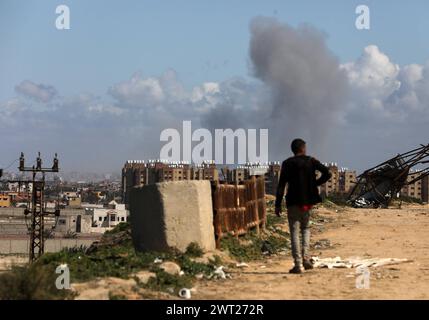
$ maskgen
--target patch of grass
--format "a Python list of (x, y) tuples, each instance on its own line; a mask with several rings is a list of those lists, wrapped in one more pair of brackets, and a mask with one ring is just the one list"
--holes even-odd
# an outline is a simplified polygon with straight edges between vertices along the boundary
[(193, 242), (188, 245), (185, 254), (191, 257), (201, 257), (203, 254), (204, 253), (200, 246), (197, 243)]
[(64, 289), (57, 289), (55, 283), (58, 274), (55, 273), (55, 269), (51, 266), (46, 266), (42, 268), (34, 264), (30, 265), (13, 267), (11, 271), (0, 274), (0, 300), (48, 300), (73, 299), (74, 295), (72, 291)]
[(334, 193), (324, 197), (324, 198), (322, 203), (325, 207), (334, 209), (339, 206), (340, 207), (350, 206), (351, 205), (347, 202), (348, 200), (348, 194), (340, 193)]
[(151, 277), (147, 283), (141, 286), (156, 291), (162, 291), (167, 292), (173, 294), (178, 294), (179, 290), (183, 288), (191, 288), (195, 278), (189, 275), (172, 275), (160, 269), (155, 271), (156, 273), (156, 277)]
[(226, 237), (221, 239), (221, 248), (228, 251), (230, 255), (240, 261), (244, 261), (257, 260), (262, 258), (262, 253), (260, 245), (260, 239), (256, 237), (253, 237), (249, 235), (246, 235), (241, 238), (248, 241), (250, 240), (249, 245), (242, 245), (238, 239), (234, 237)]
[(272, 212), (274, 202), (267, 201), (267, 211), (268, 211), (265, 231), (261, 231), (261, 235), (257, 235), (255, 231), (252, 231), (238, 238), (230, 236), (221, 239), (221, 248), (228, 251), (236, 260), (243, 261), (259, 260), (268, 254), (276, 254), (290, 247), (289, 233), (281, 229), (280, 226), (287, 223), (287, 215), (285, 214), (279, 217)]
[(220, 266), (222, 262), (218, 256), (217, 255), (215, 259), (209, 261), (209, 263), (204, 263), (193, 261), (189, 256), (185, 255), (180, 255), (182, 256), (177, 257), (176, 262), (180, 265), (182, 270), (187, 274), (194, 276), (198, 274), (202, 274), (209, 275), (214, 271), (216, 267)]
[(116, 294), (109, 291), (109, 300), (127, 300), (127, 297), (124, 295), (120, 294)]
[[(0, 299), (72, 299), (74, 296), (70, 290), (58, 290), (55, 286), (55, 281), (58, 275), (54, 270), (61, 264), (67, 264), (70, 271), (70, 283), (89, 281), (99, 277), (117, 277), (127, 279), (134, 273), (143, 270), (149, 270), (155, 272), (158, 277), (150, 279), (146, 285), (140, 285), (146, 288), (174, 293), (184, 287), (191, 288), (197, 274), (211, 275), (217, 266), (223, 265), (220, 257), (215, 256), (207, 262), (196, 262), (195, 258), (203, 256), (203, 250), (196, 244), (190, 244), (185, 253), (172, 249), (168, 252), (139, 252), (134, 249), (132, 242), (129, 224), (124, 223), (104, 234), (101, 240), (88, 248), (84, 247), (67, 248), (55, 253), (46, 253), (37, 261), (28, 267), (15, 267), (12, 271), (0, 274)], [(172, 261), (179, 264), (185, 275), (171, 275), (165, 272), (154, 262), (156, 258), (166, 261)], [(122, 294), (112, 293), (109, 299), (122, 299)]]
[[(238, 239), (234, 237), (226, 237), (220, 240), (222, 249), (226, 250), (239, 261), (261, 260), (266, 254), (276, 254), (285, 249), (290, 247), (289, 238), (288, 233), (278, 230), (275, 232), (267, 232), (263, 233), (259, 237), (255, 232), (251, 232)], [(247, 245), (243, 245), (243, 242), (247, 242)]]
[(102, 235), (105, 236), (116, 234), (121, 232), (125, 232), (129, 231), (131, 227), (129, 222), (121, 222), (114, 228), (110, 230), (108, 230)]
[(36, 263), (38, 265), (53, 265), (55, 266), (66, 263), (69, 267), (72, 282), (78, 282), (87, 281), (97, 277), (105, 277), (109, 276), (123, 278), (128, 278), (130, 274), (140, 270), (150, 268), (156, 258), (167, 260), (174, 259), (174, 255), (170, 253), (159, 253), (151, 252), (143, 253), (135, 251), (132, 245), (119, 245), (110, 247), (101, 247), (97, 250), (88, 254), (83, 250), (77, 250), (73, 251), (65, 250), (55, 253), (48, 253), (41, 257)]
[(266, 225), (267, 227), (276, 225), (283, 224), (287, 223), (287, 216), (288, 215), (284, 214), (279, 217), (277, 215), (273, 214), (268, 214), (267, 216), (267, 220)]

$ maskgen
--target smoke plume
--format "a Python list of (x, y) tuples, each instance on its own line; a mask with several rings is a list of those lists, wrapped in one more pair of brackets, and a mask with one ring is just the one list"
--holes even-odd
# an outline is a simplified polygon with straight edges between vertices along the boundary
[(270, 157), (281, 157), (288, 153), (289, 141), (296, 137), (301, 137), (308, 141), (311, 151), (323, 155), (324, 146), (329, 136), (342, 119), (342, 107), (346, 102), (348, 89), (346, 74), (340, 69), (338, 60), (328, 48), (325, 41), (325, 37), (322, 33), (307, 25), (294, 28), (286, 24), (281, 24), (275, 18), (257, 17), (252, 20), (250, 24), (251, 37), (249, 51), (251, 62), (251, 71), (254, 76), (262, 81), (269, 88), (271, 95), (271, 105), (264, 108), (269, 116), (265, 124), (270, 130)]

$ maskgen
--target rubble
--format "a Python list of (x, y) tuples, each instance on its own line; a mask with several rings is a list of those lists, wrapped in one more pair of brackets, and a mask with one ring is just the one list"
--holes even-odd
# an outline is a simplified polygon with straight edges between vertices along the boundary
[(369, 258), (353, 257), (346, 259), (341, 259), (341, 257), (327, 258), (312, 257), (311, 260), (315, 268), (326, 268), (330, 269), (335, 268), (342, 268), (375, 267), (398, 264), (403, 263), (410, 262), (412, 261), (407, 259), (389, 258)]
[(132, 276), (136, 278), (137, 278), (140, 283), (143, 284), (147, 284), (150, 278), (152, 277), (156, 277), (156, 274), (153, 272), (148, 271), (144, 270), (142, 270)]
[(191, 290), (186, 288), (182, 288), (179, 292), (179, 297), (186, 299), (190, 299), (191, 297)]
[(181, 269), (179, 265), (175, 263), (170, 261), (167, 261), (160, 264), (160, 268), (165, 272), (172, 275), (180, 275), (181, 271)]

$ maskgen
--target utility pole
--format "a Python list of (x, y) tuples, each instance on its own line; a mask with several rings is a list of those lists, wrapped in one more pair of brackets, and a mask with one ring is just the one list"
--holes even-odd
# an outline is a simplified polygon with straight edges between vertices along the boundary
[[(42, 160), (39, 152), (36, 162), (36, 166), (26, 167), (25, 164), (24, 154), (22, 152), (19, 161), (19, 171), (24, 172), (32, 172), (32, 180), (22, 181), (17, 181), (20, 183), (24, 183), (28, 186), (30, 183), (32, 186), (32, 195), (30, 208), (25, 208), (24, 213), (26, 216), (31, 213), (30, 239), (29, 258), (30, 263), (38, 259), (44, 252), (44, 217), (51, 214), (58, 216), (60, 215), (60, 211), (57, 207), (54, 212), (45, 211), (44, 203), (45, 173), (58, 172), (59, 170), (59, 162), (56, 153), (53, 160), (53, 164), (51, 168), (42, 168)], [(39, 179), (38, 176), (42, 175)]]

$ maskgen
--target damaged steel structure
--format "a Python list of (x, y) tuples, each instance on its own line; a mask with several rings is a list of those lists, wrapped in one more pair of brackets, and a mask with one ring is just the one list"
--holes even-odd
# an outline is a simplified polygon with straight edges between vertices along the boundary
[[(399, 193), (404, 186), (420, 180), (429, 175), (429, 144), (427, 145), (422, 145), (418, 148), (396, 156), (366, 171), (357, 177), (357, 181), (349, 195), (349, 203), (355, 207), (387, 207), (392, 199)], [(408, 181), (408, 176), (412, 168), (418, 169), (417, 176), (413, 179)]]

